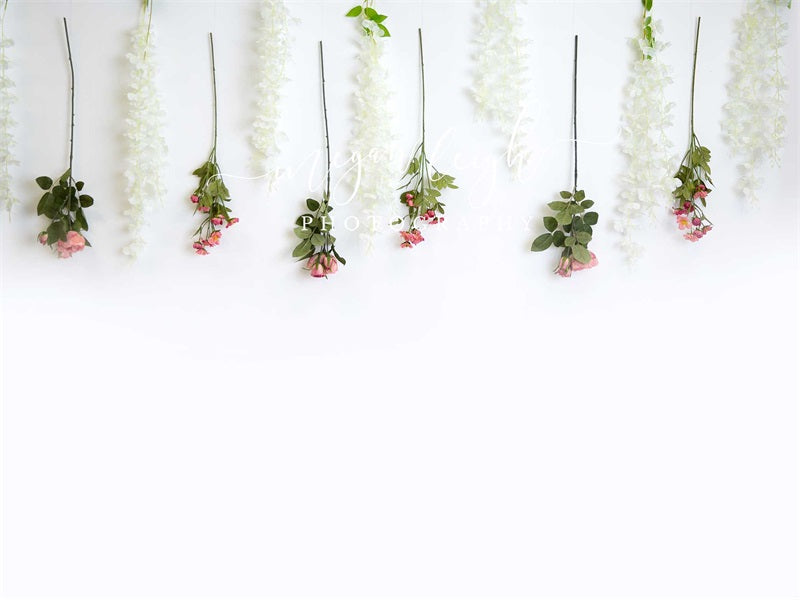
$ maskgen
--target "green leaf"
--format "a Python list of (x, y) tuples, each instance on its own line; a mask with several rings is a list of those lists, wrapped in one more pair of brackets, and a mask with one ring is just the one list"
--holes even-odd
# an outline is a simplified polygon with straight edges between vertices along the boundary
[(587, 209), (593, 206), (594, 205), (594, 201), (590, 200), (583, 200), (585, 201), (581, 202), (581, 207), (585, 209)]
[(371, 20), (374, 20), (378, 15), (377, 11), (370, 7), (367, 7), (364, 9), (364, 13), (367, 18)]
[(306, 200), (306, 204), (309, 210), (312, 211), (317, 211), (320, 207), (320, 203), (316, 200), (310, 198)]
[(573, 219), (573, 215), (565, 210), (561, 210), (563, 211), (558, 212), (555, 217), (559, 225), (565, 226), (570, 224)]
[(83, 181), (79, 181), (76, 183), (76, 187), (78, 191), (82, 191), (85, 185)]
[(555, 211), (560, 211), (567, 207), (567, 203), (560, 201), (554, 201), (547, 204), (548, 207)]
[(566, 235), (561, 231), (556, 231), (553, 235), (553, 245), (557, 247), (562, 247), (565, 245)]
[(574, 259), (583, 264), (587, 264), (591, 262), (591, 255), (588, 250), (588, 249), (581, 245), (577, 245), (572, 248)]
[(575, 236), (576, 240), (585, 246), (591, 241), (592, 237), (590, 233), (585, 231), (575, 232)]
[(301, 239), (306, 239), (310, 238), (313, 234), (311, 230), (307, 228), (303, 228), (302, 225), (294, 228), (295, 235)]
[(91, 207), (94, 203), (94, 198), (88, 195), (81, 195), (80, 198), (80, 203), (81, 207), (86, 208)]
[(54, 221), (47, 229), (48, 243), (50, 246), (60, 240), (62, 241), (66, 240), (66, 235), (67, 231), (66, 224), (63, 220)]
[(79, 226), (83, 230), (88, 230), (89, 228), (88, 223), (83, 212), (82, 208), (77, 208), (76, 215), (75, 224)]
[(562, 191), (561, 190), (560, 195), (563, 199), (569, 199), (572, 197), (572, 193), (568, 191)]
[(577, 190), (574, 195), (574, 200), (578, 202), (579, 202), (585, 199), (585, 192), (582, 190)]
[(587, 212), (584, 216), (584, 222), (589, 225), (596, 225), (599, 217), (598, 213), (594, 212)]
[(46, 176), (40, 176), (42, 177), (37, 177), (35, 181), (42, 190), (48, 190), (52, 187), (53, 183), (52, 179)]
[(544, 225), (548, 232), (553, 232), (557, 228), (558, 224), (557, 220), (554, 217), (548, 216), (543, 218)]
[(338, 253), (334, 247), (332, 247), (331, 250), (337, 259), (342, 265), (346, 265), (346, 260), (338, 254)]
[(383, 24), (379, 23), (377, 23), (378, 28), (380, 29), (383, 35), (382, 37), (391, 37), (391, 35), (389, 31)]
[(325, 238), (323, 235), (319, 234), (313, 234), (310, 239), (312, 245), (317, 246), (323, 246), (325, 242)]
[(531, 251), (537, 252), (546, 250), (551, 246), (553, 241), (553, 237), (551, 233), (547, 233), (539, 236), (534, 240), (531, 247)]
[(347, 12), (345, 16), (348, 17), (358, 17), (362, 12), (362, 7), (363, 6), (359, 5), (354, 7)]
[(575, 238), (573, 237), (566, 237), (564, 243), (566, 247), (573, 247), (577, 243)]
[(311, 240), (304, 240), (293, 250), (292, 255), (295, 258), (299, 258), (305, 256), (308, 252), (312, 250)]
[(71, 176), (71, 169), (67, 169), (61, 176), (59, 179), (59, 181), (62, 185), (66, 185)]

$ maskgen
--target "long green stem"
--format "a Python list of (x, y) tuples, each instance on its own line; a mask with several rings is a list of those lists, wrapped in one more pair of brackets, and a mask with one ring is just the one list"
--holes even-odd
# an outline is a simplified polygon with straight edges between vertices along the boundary
[(323, 43), (320, 40), (319, 45), (320, 60), (321, 76), (321, 82), (323, 106), (323, 111), (325, 132), (326, 154), (326, 195), (325, 200), (327, 201), (330, 197), (331, 165), (328, 121), (326, 95), (326, 89), (324, 65)]
[(217, 85), (216, 81), (215, 58), (213, 38), (213, 34), (209, 33), (211, 55), (212, 77), (213, 99), (213, 140), (212, 155), (215, 163), (216, 161), (217, 139)]
[(143, 0), (143, 10), (147, 12), (147, 31), (143, 56), (146, 57), (149, 46), (149, 41), (151, 29), (152, 22), (153, 4), (154, 0)]
[(691, 91), (690, 114), (690, 126), (692, 141), (694, 138), (694, 108), (695, 90), (696, 74), (697, 60), (699, 37), (700, 31), (701, 17), (697, 17), (697, 22), (695, 39), (693, 65), (692, 80)]
[(74, 69), (66, 17), (64, 17), (63, 21), (68, 52), (68, 56), (70, 68), (71, 80), (71, 114), (70, 137), (69, 169), (70, 179), (72, 179), (72, 175), (74, 148), (75, 109), (75, 80)]
[(425, 87), (425, 71), (424, 62), (423, 41), (421, 28), (418, 29), (421, 74), (422, 107), (422, 147), (424, 151), (426, 129), (425, 128), (426, 102)]
[(578, 187), (578, 141), (577, 118), (577, 79), (578, 57), (578, 35), (575, 35), (574, 44), (574, 57), (573, 80), (573, 123), (574, 177), (574, 191), (577, 191)]

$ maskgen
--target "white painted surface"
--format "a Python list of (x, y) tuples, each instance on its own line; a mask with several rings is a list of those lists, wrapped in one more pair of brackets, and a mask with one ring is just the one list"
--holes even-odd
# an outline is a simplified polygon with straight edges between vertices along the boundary
[[(284, 121), (288, 139), (280, 163), (298, 170), (269, 197), (261, 182), (227, 178), (241, 222), (208, 258), (190, 254), (192, 172), (207, 155), (210, 131), (207, 30), (215, 30), (220, 90), (220, 162), (228, 174), (248, 176), (253, 2), (160, 2), (155, 16), (169, 125), (169, 195), (143, 259), (131, 266), (125, 259), (122, 126), (127, 36), (137, 17), (136, 2), (12, 2), (8, 17), (19, 97), (17, 188), (25, 202), (2, 228), (4, 591), (8, 595), (513, 596), (790, 596), (796, 589), (797, 475), (797, 22), (787, 52), (791, 77), (789, 136), (783, 170), (771, 173), (761, 210), (750, 211), (735, 197), (733, 166), (719, 132), (737, 2), (658, 2), (675, 71), (676, 153), (685, 143), (694, 17), (703, 15), (696, 132), (711, 150), (716, 186), (709, 213), (717, 229), (698, 245), (683, 241), (666, 214), (639, 269), (628, 270), (610, 225), (623, 161), (615, 144), (629, 56), (625, 38), (634, 35), (639, 2), (532, 2), (525, 8), (533, 41), (532, 72), (537, 99), (536, 158), (526, 183), (512, 183), (498, 161), (503, 142), (474, 120), (468, 93), (472, 2), (386, 2), (400, 146), (411, 151), (417, 138), (417, 25), (426, 28), (430, 137), (443, 140), (434, 162), (462, 185), (448, 200), (449, 224), (409, 253), (387, 234), (373, 259), (360, 255), (357, 234), (339, 230), (339, 246), (349, 263), (330, 281), (313, 281), (290, 259), (292, 222), (320, 176), (304, 158), (321, 148), (316, 41), (326, 40), (332, 143), (342, 158), (349, 136), (354, 47), (352, 23), (341, 16), (353, 2), (292, 2), (299, 24)], [(602, 214), (593, 246), (602, 265), (564, 281), (551, 273), (557, 257), (527, 252), (546, 203), (570, 183), (569, 110), (572, 32), (581, 35), (581, 183)], [(35, 216), (36, 176), (65, 169), (67, 109), (61, 15), (70, 17), (78, 79), (77, 171), (97, 202), (89, 212), (93, 249), (59, 262), (34, 241), (43, 221)]]

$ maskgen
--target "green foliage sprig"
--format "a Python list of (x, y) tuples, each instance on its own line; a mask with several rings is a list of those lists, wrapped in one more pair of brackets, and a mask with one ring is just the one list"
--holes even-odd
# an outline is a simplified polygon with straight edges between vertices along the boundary
[(193, 247), (197, 255), (205, 255), (209, 254), (208, 248), (219, 245), (221, 238), (223, 225), (227, 228), (237, 223), (239, 219), (231, 216), (230, 208), (225, 204), (231, 201), (230, 192), (224, 183), (217, 159), (217, 142), (218, 138), (217, 115), (217, 91), (213, 35), (209, 32), (209, 38), (211, 54), (213, 101), (213, 144), (208, 159), (192, 173), (199, 178), (199, 183), (190, 198), (191, 202), (195, 205), (195, 213), (200, 213), (205, 216), (200, 225), (193, 234), (194, 239)]
[(537, 237), (531, 246), (531, 250), (537, 252), (547, 250), (551, 245), (562, 249), (562, 259), (575, 260), (583, 264), (589, 264), (592, 260), (592, 256), (588, 249), (588, 244), (592, 241), (593, 231), (592, 226), (597, 224), (599, 217), (598, 212), (585, 212), (594, 205), (594, 201), (586, 199), (584, 190), (575, 189), (571, 192), (567, 191), (561, 191), (560, 196), (563, 200), (550, 202), (548, 206), (556, 215), (543, 217), (544, 227), (548, 232)]
[(67, 258), (90, 244), (81, 233), (90, 229), (83, 209), (94, 205), (94, 199), (87, 194), (81, 194), (85, 182), (74, 180), (73, 175), (75, 115), (75, 80), (74, 67), (66, 17), (63, 21), (71, 76), (70, 92), (71, 106), (69, 167), (55, 182), (48, 176), (37, 177), (35, 181), (40, 188), (45, 191), (37, 206), (37, 215), (43, 215), (51, 221), (46, 230), (40, 232), (38, 238), (41, 243), (51, 247), (55, 245), (60, 257)]
[(334, 274), (338, 271), (338, 263), (345, 265), (346, 261), (337, 251), (335, 247), (336, 238), (332, 234), (333, 225), (330, 216), (334, 207), (330, 206), (331, 190), (331, 162), (324, 64), (323, 45), (320, 40), (319, 49), (326, 150), (326, 185), (321, 202), (312, 198), (306, 199), (306, 207), (309, 212), (303, 213), (296, 219), (294, 233), (302, 241), (293, 249), (292, 256), (300, 260), (307, 260), (305, 268), (309, 270), (312, 277), (319, 278)]
[(530, 251), (541, 252), (553, 246), (562, 249), (561, 258), (554, 272), (564, 277), (570, 277), (573, 271), (592, 268), (598, 264), (596, 256), (587, 248), (593, 237), (593, 226), (597, 224), (599, 217), (598, 212), (586, 211), (595, 204), (592, 200), (587, 199), (584, 190), (578, 189), (577, 71), (578, 47), (578, 38), (576, 34), (574, 45), (573, 96), (573, 154), (574, 170), (573, 191), (560, 191), (561, 200), (551, 202), (547, 205), (556, 214), (542, 218), (547, 232), (534, 239)]
[(680, 230), (687, 230), (683, 237), (692, 242), (697, 241), (710, 232), (713, 226), (703, 210), (707, 207), (707, 197), (711, 192), (709, 185), (713, 185), (710, 165), (711, 151), (700, 143), (694, 131), (694, 106), (697, 60), (700, 28), (701, 21), (698, 16), (694, 50), (690, 113), (690, 140), (689, 147), (681, 162), (675, 177), (681, 182), (673, 191), (674, 204), (673, 209)]
[(422, 29), (418, 29), (422, 93), (422, 139), (413, 154), (399, 189), (403, 191), (400, 196), (400, 202), (407, 208), (407, 215), (397, 219), (391, 224), (396, 225), (402, 224), (407, 218), (407, 229), (400, 232), (402, 239), (401, 247), (408, 248), (412, 247), (425, 240), (416, 226), (419, 220), (433, 224), (444, 222), (445, 204), (440, 200), (442, 189), (458, 189), (453, 176), (440, 172), (428, 159), (425, 148), (426, 136), (425, 114), (426, 110), (424, 56), (423, 52)]
[[(655, 48), (655, 40), (653, 28), (653, 21), (651, 13), (653, 6), (653, 0), (641, 0), (643, 6), (642, 25), (642, 41), (650, 48)], [(647, 60), (651, 60), (653, 56), (647, 55), (643, 55)]]
[(390, 33), (384, 23), (388, 17), (379, 13), (373, 8), (374, 0), (365, 0), (360, 4), (355, 6), (346, 13), (346, 17), (357, 18), (362, 17), (361, 26), (366, 36), (374, 37), (376, 31), (379, 32), (379, 37), (390, 37)]

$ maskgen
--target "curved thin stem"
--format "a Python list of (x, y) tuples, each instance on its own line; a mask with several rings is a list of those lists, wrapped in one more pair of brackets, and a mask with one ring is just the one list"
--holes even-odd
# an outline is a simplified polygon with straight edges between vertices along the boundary
[(68, 56), (70, 68), (71, 80), (71, 84), (70, 88), (71, 92), (71, 114), (70, 137), (69, 170), (69, 178), (72, 179), (72, 174), (74, 150), (75, 109), (75, 80), (74, 69), (66, 17), (64, 17), (63, 21), (68, 52)]
[(422, 146), (424, 150), (426, 128), (425, 127), (426, 101), (425, 88), (425, 78), (424, 55), (423, 47), (422, 28), (418, 29), (421, 76), (422, 106)]
[(694, 48), (693, 68), (692, 77), (691, 93), (690, 112), (690, 124), (692, 139), (694, 138), (694, 109), (695, 89), (697, 58), (700, 29), (701, 19), (698, 15)]
[(573, 80), (573, 133), (574, 169), (574, 191), (577, 191), (578, 187), (578, 141), (577, 118), (577, 79), (578, 57), (578, 35), (575, 35), (574, 42), (574, 57)]
[(143, 9), (147, 14), (147, 31), (143, 56), (146, 57), (149, 46), (149, 41), (152, 23), (153, 4), (154, 0), (144, 0)]
[(327, 201), (330, 197), (331, 167), (329, 133), (326, 96), (325, 76), (324, 65), (323, 44), (321, 40), (319, 43), (320, 64), (321, 72), (321, 80), (323, 107), (325, 133), (326, 153), (326, 162), (327, 166), (326, 171), (326, 195), (325, 200)]
[(217, 123), (218, 119), (217, 114), (217, 85), (216, 81), (215, 58), (213, 38), (213, 34), (209, 33), (211, 55), (212, 77), (213, 99), (213, 140), (212, 155), (216, 161), (217, 137)]

